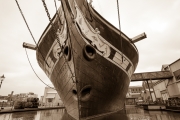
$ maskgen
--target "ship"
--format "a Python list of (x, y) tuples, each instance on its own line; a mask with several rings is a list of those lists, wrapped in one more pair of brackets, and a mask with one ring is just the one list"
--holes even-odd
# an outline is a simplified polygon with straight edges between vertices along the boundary
[(49, 78), (54, 86), (63, 102), (68, 114), (77, 120), (82, 119), (88, 119), (117, 112), (124, 108), (125, 99), (131, 79), (131, 76), (134, 72), (137, 66), (139, 57), (138, 49), (136, 47), (134, 43), (145, 38), (147, 34), (143, 33), (133, 38), (129, 38), (120, 30), (115, 27), (104, 18), (93, 8), (91, 4), (85, 0), (61, 0), (61, 5), (57, 12), (52, 19), (42, 34), (36, 46), (31, 45), (27, 43), (23, 43), (24, 47), (36, 50), (37, 61), (39, 65)]

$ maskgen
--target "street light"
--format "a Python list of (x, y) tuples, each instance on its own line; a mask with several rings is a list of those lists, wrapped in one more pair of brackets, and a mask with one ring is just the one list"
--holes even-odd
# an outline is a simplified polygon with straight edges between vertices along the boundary
[(0, 89), (1, 87), (2, 83), (5, 78), (4, 74), (0, 77), (1, 82), (0, 85)]

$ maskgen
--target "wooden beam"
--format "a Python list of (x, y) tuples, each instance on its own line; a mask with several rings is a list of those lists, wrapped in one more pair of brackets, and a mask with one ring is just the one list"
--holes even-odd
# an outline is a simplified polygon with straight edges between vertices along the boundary
[(162, 79), (166, 80), (164, 79), (169, 79), (173, 77), (172, 73), (169, 71), (156, 71), (154, 72), (150, 72), (138, 73), (134, 73), (131, 77), (131, 82), (134, 81), (142, 81), (151, 80), (149, 79), (154, 80), (164, 80)]
[(36, 48), (36, 45), (34, 45), (27, 43), (24, 42), (23, 45), (24, 48), (33, 49), (31, 50), (36, 50), (37, 46)]
[(144, 33), (141, 34), (136, 36), (131, 39), (133, 43), (137, 42), (145, 38), (147, 38), (146, 34)]

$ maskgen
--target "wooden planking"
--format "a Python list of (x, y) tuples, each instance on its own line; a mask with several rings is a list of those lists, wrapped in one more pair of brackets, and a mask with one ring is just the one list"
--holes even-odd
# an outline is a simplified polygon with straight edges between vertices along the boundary
[[(129, 84), (128, 76), (119, 68), (111, 63), (101, 56), (97, 54), (95, 60), (91, 61), (87, 61), (83, 56), (82, 51), (83, 45), (83, 41), (79, 41), (82, 39), (80, 38), (75, 40), (72, 43), (73, 46), (76, 46), (73, 50), (75, 68), (76, 72), (76, 77), (78, 81), (78, 86), (79, 90), (86, 85), (90, 85), (89, 84), (93, 86), (92, 95), (93, 97), (86, 103), (87, 102), (82, 102), (80, 101), (82, 111), (81, 116), (82, 117), (86, 117), (90, 115), (99, 114), (105, 112), (114, 111), (112, 110), (118, 109), (122, 107), (124, 98), (120, 96), (125, 96), (125, 95), (127, 91), (126, 89)], [(107, 97), (106, 95), (111, 95)], [(94, 107), (91, 105), (94, 104)], [(105, 104), (107, 105), (105, 107), (104, 103)], [(111, 106), (111, 109), (108, 107)], [(118, 76), (118, 77), (115, 76), (119, 75)], [(74, 34), (75, 35), (78, 33)], [(111, 105), (108, 104), (110, 103)]]
[[(134, 47), (133, 47), (132, 43), (129, 42), (131, 41), (124, 40), (126, 39), (122, 37), (122, 47), (121, 49), (121, 44), (120, 35), (116, 32), (114, 30), (110, 29), (108, 23), (105, 23), (102, 18), (101, 20), (99, 16), (98, 18), (98, 15), (94, 12), (91, 12), (95, 14), (92, 14), (93, 20), (93, 22), (89, 22), (93, 27), (94, 28), (98, 28), (100, 32), (100, 35), (114, 46), (121, 51), (131, 60), (135, 67), (136, 67), (136, 63), (138, 62), (138, 53)], [(91, 9), (90, 9), (90, 10), (94, 11)]]
[[(62, 0), (66, 13), (67, 22), (70, 29), (70, 40), (72, 49), (73, 57), (69, 63), (74, 75), (71, 74), (71, 72), (64, 63), (63, 59), (60, 59), (56, 65), (51, 76), (51, 79), (58, 92), (62, 98), (69, 114), (78, 119), (79, 115), (86, 117), (89, 115), (99, 114), (103, 112), (113, 111), (122, 107), (125, 95), (130, 81), (126, 73), (116, 66), (101, 56), (97, 54), (96, 60), (90, 62), (83, 58), (82, 49), (84, 47), (85, 43), (78, 32), (71, 18), (71, 14), (65, 3), (69, 2)], [(90, 101), (86, 103), (81, 101), (76, 102), (73, 98), (72, 90), (74, 89), (74, 85), (77, 90), (77, 92), (81, 90), (84, 86), (92, 83), (94, 92)], [(111, 36), (107, 36), (109, 41), (120, 50), (122, 48), (117, 47), (120, 43), (118, 35), (114, 35), (113, 31), (107, 28), (108, 34)], [(132, 57), (132, 60), (135, 59), (133, 64), (136, 65), (138, 60), (137, 53), (131, 53), (132, 49), (130, 43), (124, 43), (123, 47), (127, 47), (129, 51), (126, 51), (127, 56)], [(105, 24), (96, 24), (95, 28), (96, 27), (101, 27), (103, 31), (102, 35), (106, 36), (105, 27), (101, 26)], [(76, 75), (77, 83), (73, 83), (73, 80), (69, 78), (73, 76)], [(83, 5), (80, 6), (82, 11), (86, 11)], [(41, 43), (46, 45), (51, 43)], [(94, 18), (93, 22), (97, 22)], [(92, 107), (94, 105), (93, 109), (88, 109)], [(48, 40), (53, 39), (49, 37)], [(106, 106), (103, 104), (108, 103)], [(108, 97), (105, 95), (110, 95)], [(80, 110), (80, 113), (77, 112)], [(115, 37), (113, 36), (117, 36), (117, 38)]]

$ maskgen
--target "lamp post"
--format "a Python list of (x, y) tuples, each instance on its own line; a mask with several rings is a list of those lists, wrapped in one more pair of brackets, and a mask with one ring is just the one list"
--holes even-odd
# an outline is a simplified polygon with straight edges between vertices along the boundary
[(0, 85), (0, 89), (1, 87), (2, 83), (5, 78), (5, 76), (3, 74), (0, 78), (1, 82)]

